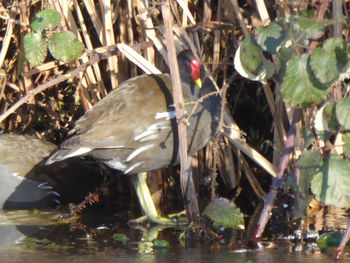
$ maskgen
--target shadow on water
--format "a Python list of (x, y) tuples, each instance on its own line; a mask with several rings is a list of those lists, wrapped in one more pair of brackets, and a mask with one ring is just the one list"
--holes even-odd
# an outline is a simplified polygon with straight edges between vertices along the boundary
[[(190, 238), (185, 240), (181, 238), (185, 234), (185, 228), (169, 228), (158, 226), (148, 228), (140, 226), (131, 227), (117, 221), (115, 217), (88, 216), (66, 220), (58, 220), (63, 211), (46, 212), (40, 211), (12, 211), (0, 213), (0, 254), (1, 262), (7, 263), (29, 262), (43, 262), (47, 263), (66, 262), (102, 263), (107, 262), (143, 262), (147, 263), (160, 262), (223, 262), (240, 262), (244, 263), (257, 262), (282, 262), (286, 263), (311, 262), (330, 262), (334, 256), (334, 250), (323, 254), (314, 244), (309, 244), (310, 249), (303, 250), (303, 252), (296, 252), (295, 247), (291, 242), (275, 243), (267, 242), (265, 248), (257, 250), (251, 250), (243, 248), (231, 249), (226, 246), (219, 248), (215, 242), (196, 240)], [(168, 246), (157, 245), (156, 240), (167, 240)], [(350, 256), (346, 253), (342, 262), (350, 262)], [(115, 234), (119, 234), (117, 239)]]

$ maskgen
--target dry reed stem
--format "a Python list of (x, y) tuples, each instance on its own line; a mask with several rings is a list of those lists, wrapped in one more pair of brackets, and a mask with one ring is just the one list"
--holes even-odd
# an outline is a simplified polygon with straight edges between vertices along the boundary
[(162, 13), (164, 21), (166, 36), (170, 70), (173, 89), (173, 96), (176, 112), (176, 117), (178, 124), (179, 143), (180, 167), (180, 180), (181, 188), (188, 219), (191, 222), (197, 220), (197, 216), (199, 216), (199, 209), (196, 192), (192, 176), (191, 161), (187, 154), (187, 132), (186, 123), (183, 121), (185, 116), (185, 109), (181, 86), (180, 75), (176, 56), (176, 52), (172, 28), (172, 15), (170, 11), (169, 1), (164, 0), (162, 3)]
[[(0, 123), (4, 121), (7, 117), (13, 113), (21, 106), (36, 95), (50, 87), (54, 86), (62, 82), (78, 75), (82, 72), (86, 70), (87, 67), (99, 62), (104, 59), (108, 59), (111, 56), (115, 55), (120, 54), (119, 51), (108, 51), (102, 54), (94, 53), (91, 59), (87, 62), (81, 65), (72, 71), (66, 74), (57, 77), (45, 83), (38, 86), (33, 90), (27, 93), (26, 95), (13, 105), (11, 107), (9, 110), (0, 116)], [(151, 46), (153, 42), (145, 42), (134, 45), (135, 48), (147, 48)]]
[(233, 7), (236, 17), (239, 22), (239, 24), (243, 33), (244, 37), (246, 37), (250, 34), (249, 33), (247, 29), (243, 19), (243, 15), (241, 14), (239, 6), (237, 0), (230, 0), (230, 2)]
[(120, 52), (124, 55), (132, 62), (139, 67), (147, 74), (161, 74), (162, 72), (160, 70), (150, 63), (133, 49), (129, 46), (125, 44), (117, 44), (117, 46)]
[(264, 26), (270, 23), (271, 22), (270, 19), (266, 6), (264, 0), (255, 0), (256, 5), (261, 19)]
[[(115, 43), (115, 37), (113, 28), (112, 15), (112, 10), (111, 1), (109, 0), (102, 0), (104, 1), (100, 1), (101, 5), (101, 13), (105, 15), (103, 15), (103, 19), (104, 25), (103, 30), (105, 37), (107, 46), (108, 45), (114, 45)], [(113, 90), (114, 89), (118, 87), (118, 80), (117, 76), (118, 72), (118, 60), (116, 56), (112, 57), (109, 57), (108, 60), (110, 79)]]
[(0, 68), (4, 67), (3, 66), (4, 60), (6, 56), (10, 43), (13, 32), (13, 22), (9, 22), (8, 20), (6, 31), (2, 44), (0, 55)]

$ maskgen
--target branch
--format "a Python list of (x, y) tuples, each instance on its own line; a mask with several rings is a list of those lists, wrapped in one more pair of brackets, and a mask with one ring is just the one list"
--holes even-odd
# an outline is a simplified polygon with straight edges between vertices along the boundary
[(289, 161), (289, 157), (293, 150), (294, 140), (296, 132), (296, 124), (300, 121), (301, 117), (301, 110), (297, 109), (294, 112), (290, 130), (288, 131), (287, 138), (280, 160), (279, 168), (277, 175), (274, 179), (270, 190), (265, 200), (265, 204), (258, 223), (256, 232), (254, 236), (255, 241), (259, 240), (264, 230), (269, 218), (278, 189), (281, 187), (284, 181), (284, 174), (287, 167)]

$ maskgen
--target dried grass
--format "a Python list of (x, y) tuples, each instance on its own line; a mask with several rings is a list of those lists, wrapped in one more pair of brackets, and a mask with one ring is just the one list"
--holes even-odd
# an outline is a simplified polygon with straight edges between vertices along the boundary
[[(45, 0), (41, 1), (32, 1), (28, 7), (26, 1), (7, 1), (0, 3), (0, 100), (1, 128), (8, 132), (30, 133), (58, 143), (72, 127), (75, 120), (83, 113), (126, 79), (142, 73), (156, 73), (166, 71), (168, 62), (161, 11), (161, 1), (133, 0), (112, 1), (84, 0)], [(173, 28), (173, 34), (177, 51), (187, 47), (202, 57), (208, 74), (212, 76), (223, 87), (228, 81), (232, 74), (232, 58), (241, 38), (247, 35), (251, 26), (236, 0), (225, 0), (219, 1), (201, 0), (194, 1), (179, 0), (171, 2), (171, 10), (176, 24)], [(72, 31), (84, 44), (86, 50), (79, 60), (68, 64), (53, 61), (49, 58), (43, 65), (31, 69), (23, 57), (22, 39), (29, 30), (26, 26), (35, 13), (46, 8), (52, 8), (57, 10), (63, 18), (59, 29)], [(239, 159), (239, 151), (243, 151), (247, 156), (274, 177), (277, 169), (256, 150), (247, 144), (241, 131), (233, 119), (230, 111), (226, 108), (223, 129), (222, 130), (236, 149), (234, 152)], [(276, 139), (281, 143), (285, 136), (282, 123), (281, 112), (277, 112), (279, 101), (275, 101), (269, 86), (265, 85), (264, 89), (272, 115), (275, 116), (274, 126), (278, 135)], [(257, 0), (258, 12), (264, 22), (270, 21), (263, 0)], [(105, 56), (105, 60), (93, 60), (95, 54), (117, 49), (124, 55)], [(133, 50), (132, 46), (150, 40), (154, 43), (151, 47)], [(253, 174), (245, 160), (241, 166), (249, 177)], [(265, 193), (256, 184), (253, 188), (261, 199)], [(257, 183), (251, 178), (252, 184)], [(79, 72), (75, 71), (79, 67)]]

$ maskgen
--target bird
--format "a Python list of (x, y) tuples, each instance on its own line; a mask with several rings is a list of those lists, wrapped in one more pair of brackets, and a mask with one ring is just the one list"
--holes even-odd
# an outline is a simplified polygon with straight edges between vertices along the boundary
[(94, 190), (96, 185), (103, 181), (98, 168), (79, 159), (75, 158), (59, 163), (46, 166), (45, 161), (50, 154), (57, 149), (56, 145), (45, 140), (26, 135), (12, 134), (5, 133), (0, 135), (0, 208), (6, 210), (56, 208), (67, 203), (79, 203), (84, 199), (85, 195)]
[(26, 177), (31, 171), (53, 151), (57, 148), (54, 144), (27, 136), (8, 134), (2, 134), (0, 137), (0, 207), (4, 209), (26, 209), (47, 207), (59, 202), (60, 195), (56, 192), (55, 192), (42, 181), (33, 180)]
[[(179, 163), (179, 142), (175, 107), (173, 97), (171, 78), (170, 74), (146, 74), (134, 77), (124, 82), (96, 104), (75, 122), (75, 126), (69, 133), (69, 137), (62, 143), (57, 151), (48, 158), (46, 165), (76, 156), (89, 156), (103, 163), (109, 167), (122, 172), (130, 177), (136, 192), (143, 212), (149, 221), (160, 224), (173, 224), (174, 221), (158, 214), (146, 183), (146, 172), (166, 168)], [(216, 133), (220, 116), (220, 105), (221, 99), (210, 78), (206, 77), (200, 60), (195, 58), (192, 52), (188, 50), (183, 50), (177, 56), (185, 105), (188, 121), (187, 131), (188, 149), (188, 155), (193, 155), (200, 149), (204, 147)]]

